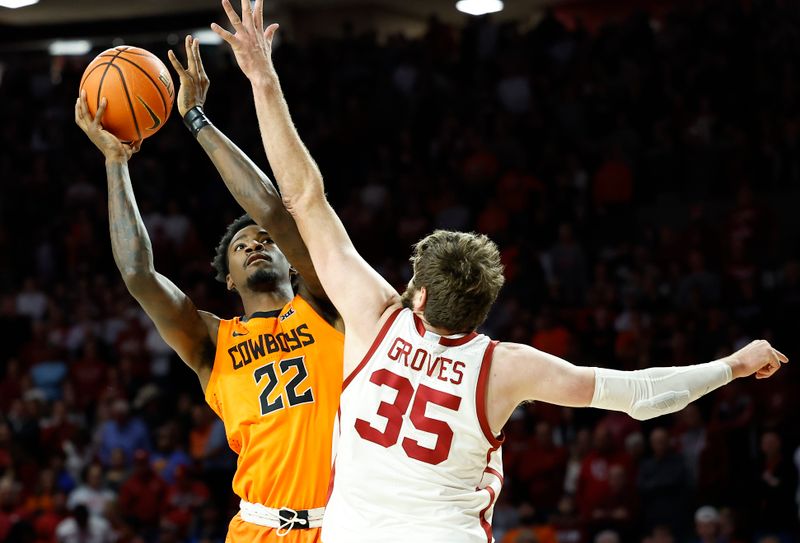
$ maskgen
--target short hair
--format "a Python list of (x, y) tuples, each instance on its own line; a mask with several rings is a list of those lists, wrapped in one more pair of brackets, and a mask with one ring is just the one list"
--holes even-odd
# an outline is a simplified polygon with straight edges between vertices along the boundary
[(484, 322), (504, 282), (503, 267), (497, 245), (483, 234), (437, 230), (414, 245), (411, 259), (414, 275), (414, 288), (426, 287), (427, 298), (424, 314), (426, 321), (433, 326), (456, 332), (465, 332), (474, 330)]
[(215, 279), (222, 283), (226, 283), (229, 270), (229, 266), (227, 252), (229, 245), (236, 233), (248, 226), (256, 224), (257, 223), (246, 213), (230, 223), (215, 250), (215, 255), (211, 263), (212, 266), (216, 272)]

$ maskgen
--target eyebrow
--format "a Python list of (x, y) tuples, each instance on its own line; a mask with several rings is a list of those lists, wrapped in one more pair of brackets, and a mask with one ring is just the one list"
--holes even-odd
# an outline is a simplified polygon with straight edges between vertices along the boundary
[[(246, 237), (246, 234), (242, 234), (236, 237), (230, 242), (229, 247), (234, 245), (237, 242), (243, 238)], [(271, 239), (272, 239), (269, 233), (264, 229), (260, 229), (257, 233), (256, 236), (265, 235)]]

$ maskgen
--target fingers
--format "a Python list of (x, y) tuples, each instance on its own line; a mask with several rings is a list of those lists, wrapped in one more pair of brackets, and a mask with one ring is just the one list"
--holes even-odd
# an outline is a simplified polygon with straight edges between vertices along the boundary
[(81, 117), (84, 122), (88, 123), (93, 120), (88, 110), (87, 97), (87, 93), (85, 89), (80, 92), (81, 94), (79, 100), (79, 108)]
[(757, 379), (763, 379), (768, 378), (775, 374), (781, 367), (781, 363), (777, 361), (771, 362), (765, 365), (758, 370), (755, 375)]
[(142, 140), (132, 142), (129, 146), (131, 151), (131, 155), (137, 153), (140, 149), (142, 144)]
[[(242, 21), (237, 13), (228, 0), (222, 0), (222, 5), (225, 12), (235, 31), (244, 31), (244, 27)], [(243, 7), (246, 1), (247, 0), (243, 1)], [(248, 4), (248, 11), (249, 9), (249, 2)]]
[(275, 23), (270, 24), (264, 32), (264, 36), (267, 42), (267, 43), (271, 45), (273, 38), (275, 34), (279, 28), (279, 24)]
[(211, 30), (217, 34), (218, 36), (230, 45), (234, 45), (234, 35), (221, 27), (215, 23), (211, 23)]
[(255, 0), (252, 17), (254, 29), (259, 33), (263, 33), (263, 0)]
[(81, 98), (80, 100), (80, 97), (76, 99), (74, 117), (76, 124), (77, 124), (82, 127), (83, 125), (83, 118), (80, 106)]
[(96, 125), (100, 125), (108, 103), (106, 98), (104, 97), (100, 98), (100, 103), (93, 121)]
[(191, 70), (192, 65), (191, 58), (192, 52), (193, 54), (192, 47), (193, 37), (189, 33), (185, 38), (185, 50), (187, 61), (187, 70)]
[(199, 40), (195, 38), (192, 43), (192, 54), (193, 68), (195, 73), (199, 80), (205, 76), (204, 68), (203, 67), (199, 49), (200, 44)]
[(789, 360), (788, 357), (776, 349), (772, 348), (773, 353), (774, 353), (779, 361), (783, 363), (788, 363)]
[(250, 0), (241, 0), (241, 6), (243, 25), (246, 28), (253, 28), (253, 15), (251, 9)]
[(196, 54), (195, 39), (191, 35), (187, 35), (185, 41), (185, 45), (187, 61), (187, 70), (188, 74), (192, 76), (196, 80), (197, 73), (196, 66)]
[(180, 78), (182, 78), (186, 75), (186, 71), (172, 50), (168, 50), (168, 57), (174, 69), (177, 73)]

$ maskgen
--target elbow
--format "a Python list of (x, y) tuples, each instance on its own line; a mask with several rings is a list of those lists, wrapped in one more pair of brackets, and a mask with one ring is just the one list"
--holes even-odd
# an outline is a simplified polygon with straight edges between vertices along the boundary
[(632, 418), (640, 422), (643, 422), (657, 417), (657, 414), (646, 414), (637, 412), (629, 412), (628, 415)]
[(316, 182), (312, 182), (304, 183), (302, 189), (296, 193), (282, 193), (282, 199), (284, 206), (293, 217), (303, 213), (312, 207), (326, 201), (321, 178)]
[(139, 293), (146, 289), (148, 285), (151, 285), (155, 279), (155, 271), (152, 269), (128, 268), (119, 268), (124, 282), (129, 292), (135, 297)]

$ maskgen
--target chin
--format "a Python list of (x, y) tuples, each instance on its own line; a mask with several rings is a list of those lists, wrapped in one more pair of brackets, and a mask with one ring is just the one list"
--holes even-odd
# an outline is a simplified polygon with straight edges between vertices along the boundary
[(247, 279), (247, 285), (250, 290), (260, 292), (267, 292), (275, 290), (280, 280), (279, 274), (274, 269), (256, 269)]

